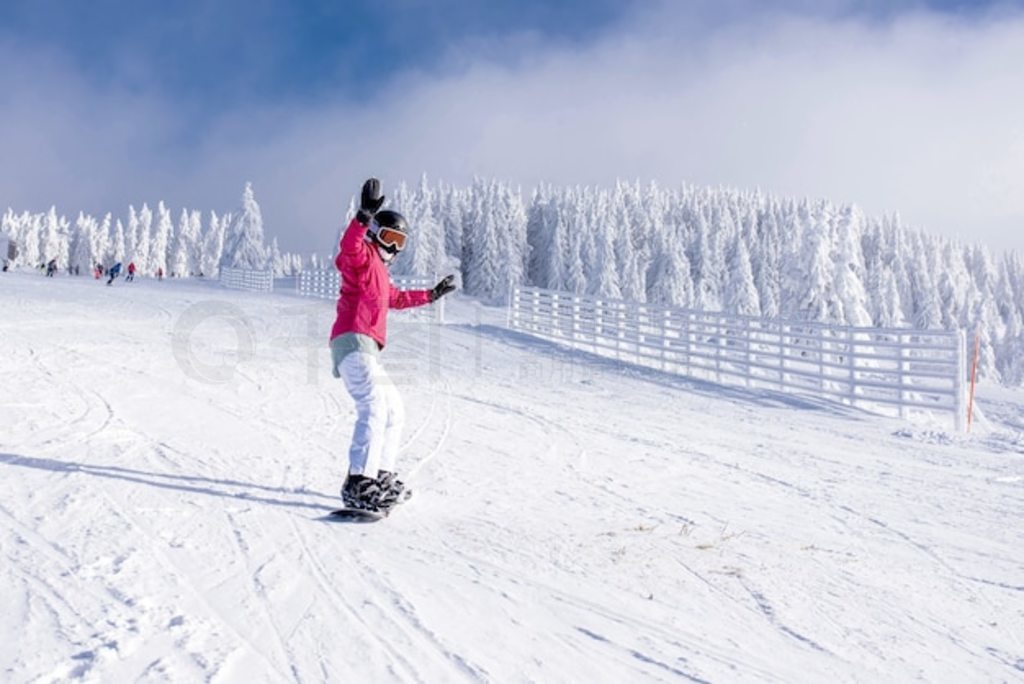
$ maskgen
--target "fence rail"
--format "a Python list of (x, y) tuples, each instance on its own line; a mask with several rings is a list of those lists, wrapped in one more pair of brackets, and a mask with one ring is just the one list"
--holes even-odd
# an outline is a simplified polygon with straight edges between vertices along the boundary
[(273, 291), (273, 271), (269, 270), (265, 271), (235, 268), (221, 268), (219, 277), (220, 282), (224, 287), (251, 291), (268, 292)]
[(623, 302), (526, 287), (514, 287), (509, 301), (509, 326), (514, 329), (604, 356), (683, 375), (817, 396), (883, 413), (895, 411), (904, 418), (916, 409), (950, 413), (957, 430), (965, 428), (965, 337), (962, 331), (931, 331), (830, 326), (816, 323), (775, 320)]
[[(315, 297), (336, 300), (340, 291), (340, 274), (336, 269), (328, 270), (309, 270), (299, 273), (296, 284), (296, 292), (302, 296)], [(430, 289), (436, 284), (436, 278), (421, 276), (394, 276), (391, 281), (398, 289)], [(429, 317), (444, 322), (444, 298), (429, 307), (419, 307), (408, 311), (408, 315)]]

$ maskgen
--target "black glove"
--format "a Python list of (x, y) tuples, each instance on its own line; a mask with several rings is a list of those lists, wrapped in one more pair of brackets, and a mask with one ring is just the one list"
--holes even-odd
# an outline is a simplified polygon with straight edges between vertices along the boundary
[(454, 283), (455, 277), (454, 275), (448, 275), (430, 290), (430, 301), (433, 302), (456, 289), (456, 287)]
[(356, 216), (357, 220), (364, 225), (368, 226), (373, 217), (380, 208), (384, 202), (385, 198), (381, 193), (380, 181), (375, 178), (369, 178), (364, 184), (362, 188), (360, 208)]

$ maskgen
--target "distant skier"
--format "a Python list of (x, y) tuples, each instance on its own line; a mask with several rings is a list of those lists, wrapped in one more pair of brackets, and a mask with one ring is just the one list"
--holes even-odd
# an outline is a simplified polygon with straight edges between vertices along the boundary
[(136, 267), (133, 261), (129, 263), (127, 269), (127, 273), (126, 282), (133, 282), (136, 270)]
[(46, 277), (53, 277), (57, 270), (57, 263), (56, 259), (51, 259), (48, 263), (46, 267)]
[(119, 277), (122, 267), (122, 262), (117, 262), (108, 270), (109, 279), (106, 285), (110, 286), (117, 277)]
[(380, 363), (380, 355), (386, 344), (386, 318), (390, 308), (400, 309), (426, 305), (453, 291), (454, 275), (447, 276), (430, 290), (399, 290), (391, 284), (388, 268), (394, 259), (406, 246), (409, 232), (404, 217), (396, 211), (380, 210), (384, 202), (379, 181), (371, 177), (362, 187), (360, 209), (343, 234), (335, 263), (341, 275), (341, 287), (330, 343), (333, 375), (341, 378), (356, 404), (357, 416), (349, 452), (349, 470), (342, 489), (343, 502), (350, 508), (384, 510), (401, 500), (405, 487), (394, 471), (404, 417), (404, 407), (398, 391)]
[(162, 280), (164, 276), (164, 272), (162, 267), (158, 267), (157, 272), (157, 279)]

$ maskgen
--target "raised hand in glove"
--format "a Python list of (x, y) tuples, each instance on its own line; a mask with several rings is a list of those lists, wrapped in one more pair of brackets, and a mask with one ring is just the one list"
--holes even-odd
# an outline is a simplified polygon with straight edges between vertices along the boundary
[(381, 193), (381, 188), (380, 181), (374, 177), (366, 180), (362, 188), (360, 208), (356, 216), (357, 220), (364, 225), (368, 225), (383, 203), (385, 198)]
[(430, 290), (430, 301), (433, 302), (456, 289), (456, 287), (454, 283), (455, 277), (454, 275), (448, 275)]

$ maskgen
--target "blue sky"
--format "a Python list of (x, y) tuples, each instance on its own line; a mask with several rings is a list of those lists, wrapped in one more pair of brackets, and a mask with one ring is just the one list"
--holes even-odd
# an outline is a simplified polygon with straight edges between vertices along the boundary
[(16, 164), (0, 165), (0, 208), (125, 213), (127, 205), (164, 200), (174, 206), (223, 211), (236, 207), (244, 181), (253, 180), (270, 231), (289, 249), (321, 249), (362, 178), (373, 173), (389, 184), (422, 174), (461, 183), (480, 173), (529, 185), (541, 181), (609, 184), (620, 178), (730, 186), (856, 203), (872, 214), (899, 211), (912, 226), (1023, 250), (1024, 204), (1018, 189), (1024, 176), (1024, 24), (1020, 3), (702, 0), (695, 2), (620, 0), (461, 2), (453, 0), (379, 0), (375, 2), (181, 1), (172, 3), (5, 0), (0, 11), (0, 146)]
[(0, 7), (0, 23), (4, 33), (30, 45), (48, 48), (69, 57), (97, 86), (115, 80), (135, 88), (158, 89), (207, 111), (278, 100), (307, 101), (347, 94), (352, 97), (409, 68), (442, 69), (450, 45), (518, 34), (532, 34), (545, 41), (583, 43), (620, 17), (627, 3), (615, 0), (564, 1), (464, 2), (457, 0), (292, 1), (276, 0), (181, 0), (163, 3), (92, 0), (88, 2), (7, 0)]

